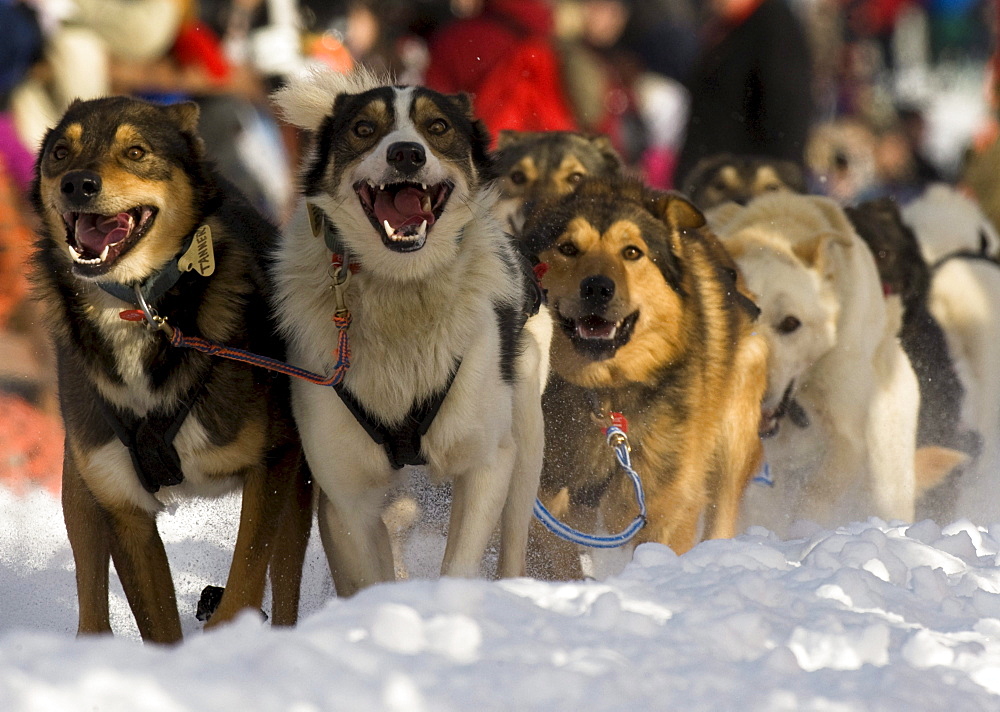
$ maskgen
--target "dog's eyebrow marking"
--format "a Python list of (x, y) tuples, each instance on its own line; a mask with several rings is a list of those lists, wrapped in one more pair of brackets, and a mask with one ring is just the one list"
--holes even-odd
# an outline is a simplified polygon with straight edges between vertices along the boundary
[(133, 144), (138, 141), (142, 141), (143, 137), (137, 128), (130, 124), (122, 124), (116, 129), (114, 142), (119, 145), (128, 144)]
[(568, 222), (562, 236), (569, 236), (579, 248), (584, 251), (600, 241), (601, 235), (599, 231), (584, 217), (577, 216)]
[(66, 127), (63, 133), (63, 137), (70, 142), (78, 142), (81, 140), (83, 133), (83, 126), (79, 123), (73, 123)]

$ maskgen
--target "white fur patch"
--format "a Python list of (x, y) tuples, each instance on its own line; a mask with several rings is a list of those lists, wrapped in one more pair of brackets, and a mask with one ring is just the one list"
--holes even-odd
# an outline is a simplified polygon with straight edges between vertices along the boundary
[(394, 83), (392, 76), (363, 67), (360, 67), (348, 73), (341, 73), (317, 67), (311, 67), (301, 74), (292, 78), (286, 86), (272, 94), (272, 100), (276, 106), (281, 117), (289, 123), (303, 129), (315, 131), (332, 111), (334, 101), (340, 94), (356, 94)]

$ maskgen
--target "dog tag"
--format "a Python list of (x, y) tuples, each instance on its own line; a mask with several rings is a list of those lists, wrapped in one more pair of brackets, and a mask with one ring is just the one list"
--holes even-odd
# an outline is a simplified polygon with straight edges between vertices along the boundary
[(196, 231), (190, 247), (178, 261), (178, 268), (183, 272), (194, 270), (204, 277), (210, 276), (215, 271), (215, 262), (211, 228), (207, 224), (203, 224)]
[(314, 237), (318, 237), (322, 236), (325, 228), (325, 214), (322, 208), (311, 203), (307, 203), (307, 212), (311, 230)]

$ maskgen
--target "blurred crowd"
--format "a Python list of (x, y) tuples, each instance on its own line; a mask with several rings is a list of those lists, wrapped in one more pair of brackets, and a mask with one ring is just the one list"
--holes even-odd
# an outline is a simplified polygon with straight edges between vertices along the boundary
[(163, 102), (194, 100), (201, 106), (200, 128), (211, 158), (263, 213), (279, 224), (291, 208), (300, 137), (274, 116), (266, 96), (287, 77), (317, 63), (344, 72), (359, 64), (385, 71), (402, 83), (473, 93), (476, 111), (494, 135), (503, 128), (530, 131), (566, 129), (607, 135), (630, 167), (654, 187), (674, 188), (699, 159), (721, 152), (769, 156), (794, 161), (805, 169), (814, 190), (846, 203), (887, 194), (905, 202), (932, 181), (966, 181), (987, 208), (1000, 217), (1000, 190), (992, 168), (1000, 159), (995, 118), (987, 113), (978, 133), (958, 161), (935, 160), (927, 151), (927, 110), (934, 79), (947, 67), (971, 67), (983, 77), (983, 104), (996, 110), (992, 68), (998, 11), (993, 0), (0, 0), (0, 480), (34, 479), (56, 488), (62, 450), (43, 315), (29, 299), (24, 259), (30, 250), (34, 218), (28, 206), (35, 151), (46, 131), (74, 99), (125, 93)]

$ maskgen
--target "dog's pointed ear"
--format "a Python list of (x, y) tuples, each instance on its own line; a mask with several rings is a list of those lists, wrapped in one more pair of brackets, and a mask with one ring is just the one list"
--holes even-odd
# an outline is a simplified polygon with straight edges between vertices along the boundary
[(188, 101), (164, 106), (164, 111), (168, 117), (180, 130), (183, 134), (187, 135), (199, 156), (204, 156), (204, 144), (198, 131), (198, 125), (200, 114), (200, 106), (194, 102)]
[(609, 137), (605, 135), (595, 135), (588, 138), (594, 148), (599, 152), (605, 163), (605, 171), (610, 174), (618, 174), (623, 168), (623, 162), (621, 157), (615, 149)]
[(651, 212), (673, 229), (678, 231), (693, 230), (706, 226), (705, 215), (686, 198), (677, 193), (670, 192), (662, 193), (650, 191), (648, 202)]
[(472, 96), (466, 92), (460, 92), (446, 95), (448, 99), (452, 101), (457, 109), (470, 119), (474, 119), (474, 105)]
[(725, 229), (745, 208), (739, 204), (734, 202), (726, 202), (705, 212), (706, 218), (708, 223), (717, 234)]
[(193, 133), (197, 133), (200, 114), (200, 107), (194, 102), (186, 101), (179, 103), (165, 106), (164, 110), (170, 119), (177, 126), (184, 132)]

